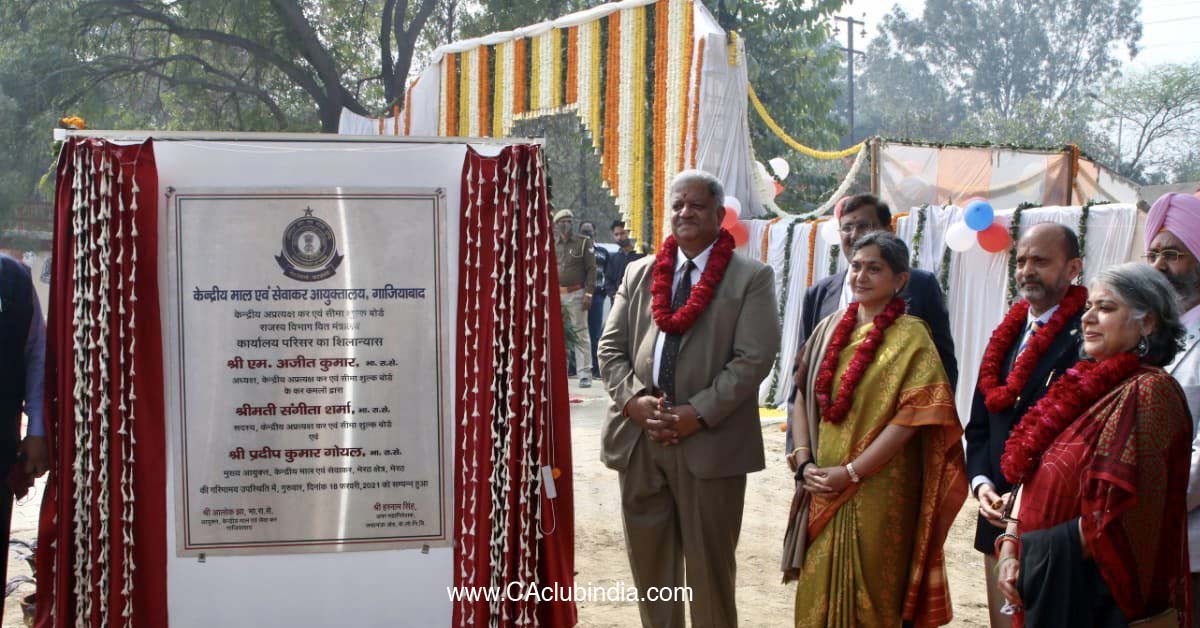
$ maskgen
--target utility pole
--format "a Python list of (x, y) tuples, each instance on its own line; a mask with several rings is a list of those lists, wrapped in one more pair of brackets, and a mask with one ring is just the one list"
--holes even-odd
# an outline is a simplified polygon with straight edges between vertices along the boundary
[[(854, 67), (855, 55), (865, 56), (865, 53), (854, 48), (854, 30), (856, 25), (862, 27), (861, 36), (866, 37), (865, 22), (851, 17), (834, 16), (834, 20), (846, 23), (848, 40), (846, 47), (837, 47), (842, 51), (847, 53), (848, 67), (848, 108), (849, 134), (848, 145), (853, 145), (855, 141), (854, 120), (854, 111), (855, 107), (854, 98), (855, 93), (854, 78)], [(840, 26), (836, 26), (835, 35), (839, 34)], [(863, 17), (867, 17), (864, 12)]]

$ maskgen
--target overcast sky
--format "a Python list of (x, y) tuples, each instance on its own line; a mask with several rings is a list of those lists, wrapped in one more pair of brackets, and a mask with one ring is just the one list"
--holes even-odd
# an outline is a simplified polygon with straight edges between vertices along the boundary
[[(1140, 43), (1141, 50), (1132, 64), (1137, 69), (1165, 63), (1186, 63), (1200, 61), (1200, 0), (1142, 0), (1143, 37)], [(866, 13), (868, 41), (877, 28), (881, 18), (899, 3), (910, 15), (919, 15), (922, 11), (925, 0), (853, 0), (852, 4), (846, 5), (840, 15), (862, 19)], [(856, 32), (855, 48), (860, 48), (860, 41)], [(844, 45), (844, 32), (840, 38)]]

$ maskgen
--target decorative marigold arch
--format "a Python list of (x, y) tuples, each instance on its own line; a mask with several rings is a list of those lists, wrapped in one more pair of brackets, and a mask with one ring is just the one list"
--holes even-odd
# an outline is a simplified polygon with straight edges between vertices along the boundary
[(344, 110), (340, 133), (485, 137), (509, 136), (516, 121), (572, 111), (579, 117), (600, 158), (602, 182), (641, 241), (656, 243), (668, 230), (664, 215), (669, 203), (669, 180), (682, 169), (698, 167), (714, 173), (725, 183), (726, 193), (738, 197), (745, 207), (759, 207), (747, 121), (747, 80), (742, 43), (724, 32), (699, 0), (628, 0), (607, 4), (528, 27), (449, 44), (435, 51), (434, 61), (407, 90), (403, 111), (384, 119), (368, 119)]

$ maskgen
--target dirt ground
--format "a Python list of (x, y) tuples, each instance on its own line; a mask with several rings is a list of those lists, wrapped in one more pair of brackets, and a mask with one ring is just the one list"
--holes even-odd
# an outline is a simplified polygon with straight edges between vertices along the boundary
[[(737, 599), (740, 625), (747, 628), (791, 626), (795, 585), (782, 585), (778, 567), (793, 483), (784, 461), (784, 436), (777, 422), (763, 427), (768, 469), (749, 476), (742, 531), (738, 549), (738, 580)], [(578, 389), (572, 379), (572, 397), (581, 401), (572, 405), (572, 432), (575, 478), (576, 543), (576, 584), (584, 586), (633, 586), (625, 553), (616, 473), (605, 468), (599, 461), (600, 427), (608, 400), (602, 388)], [(975, 504), (969, 498), (951, 530), (945, 549), (955, 618), (951, 626), (986, 627), (988, 623), (981, 554), (973, 550)], [(579, 626), (589, 628), (627, 628), (640, 625), (636, 604), (583, 602), (579, 606)]]
[[(32, 542), (36, 536), (37, 518), (43, 492), (45, 479), (43, 476), (27, 496), (14, 505), (10, 536), (11, 539)], [(16, 628), (25, 626), (19, 599), (34, 592), (34, 586), (28, 582), (20, 585), (16, 592), (5, 600), (2, 628)], [(9, 551), (7, 577), (10, 582), (17, 576), (29, 576), (31, 572), (26, 562), (16, 557), (16, 551)]]
[[(572, 404), (572, 434), (575, 476), (576, 540), (576, 584), (590, 587), (633, 586), (625, 553), (616, 473), (605, 468), (599, 461), (600, 427), (608, 400), (598, 381), (590, 389), (579, 389), (571, 379), (572, 397), (580, 402)], [(779, 557), (793, 483), (783, 461), (784, 437), (777, 421), (766, 420), (763, 431), (767, 457), (767, 470), (749, 476), (743, 527), (738, 550), (738, 602), (740, 625), (747, 628), (790, 626), (795, 588), (780, 583)], [(987, 616), (981, 555), (972, 548), (975, 505), (969, 499), (954, 526), (945, 547), (955, 618), (952, 626), (987, 627)], [(580, 628), (629, 628), (640, 625), (635, 603), (580, 602), (579, 621)], [(42, 492), (42, 481), (33, 492), (14, 508), (12, 538), (30, 541), (35, 536), (36, 518)], [(24, 584), (5, 603), (3, 628), (23, 627), (18, 598), (34, 591), (31, 584)], [(28, 567), (10, 552), (8, 575), (29, 574)]]

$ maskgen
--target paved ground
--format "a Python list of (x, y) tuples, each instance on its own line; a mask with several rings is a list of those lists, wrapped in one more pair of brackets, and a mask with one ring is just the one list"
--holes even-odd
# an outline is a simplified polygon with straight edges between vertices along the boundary
[[(633, 586), (624, 549), (616, 473), (605, 468), (599, 461), (599, 432), (608, 400), (598, 381), (589, 389), (578, 389), (576, 380), (571, 380), (572, 397), (581, 401), (572, 405), (572, 432), (575, 478), (577, 584), (588, 586)], [(781, 584), (778, 563), (792, 483), (783, 460), (784, 437), (777, 424), (763, 427), (769, 468), (749, 477), (743, 529), (739, 546), (738, 603), (742, 627), (778, 627), (790, 624), (795, 586)], [(956, 619), (953, 626), (986, 627), (986, 598), (982, 590), (982, 557), (971, 548), (974, 520), (974, 503), (969, 499), (952, 530), (946, 549)], [(586, 628), (627, 628), (639, 625), (636, 604), (585, 602), (579, 605), (580, 626)], [(14, 509), (13, 539), (33, 540), (42, 486), (40, 481), (33, 493)], [(28, 583), (6, 602), (3, 628), (22, 627), (18, 597), (33, 591)], [(9, 577), (30, 572), (25, 564), (9, 556)]]

